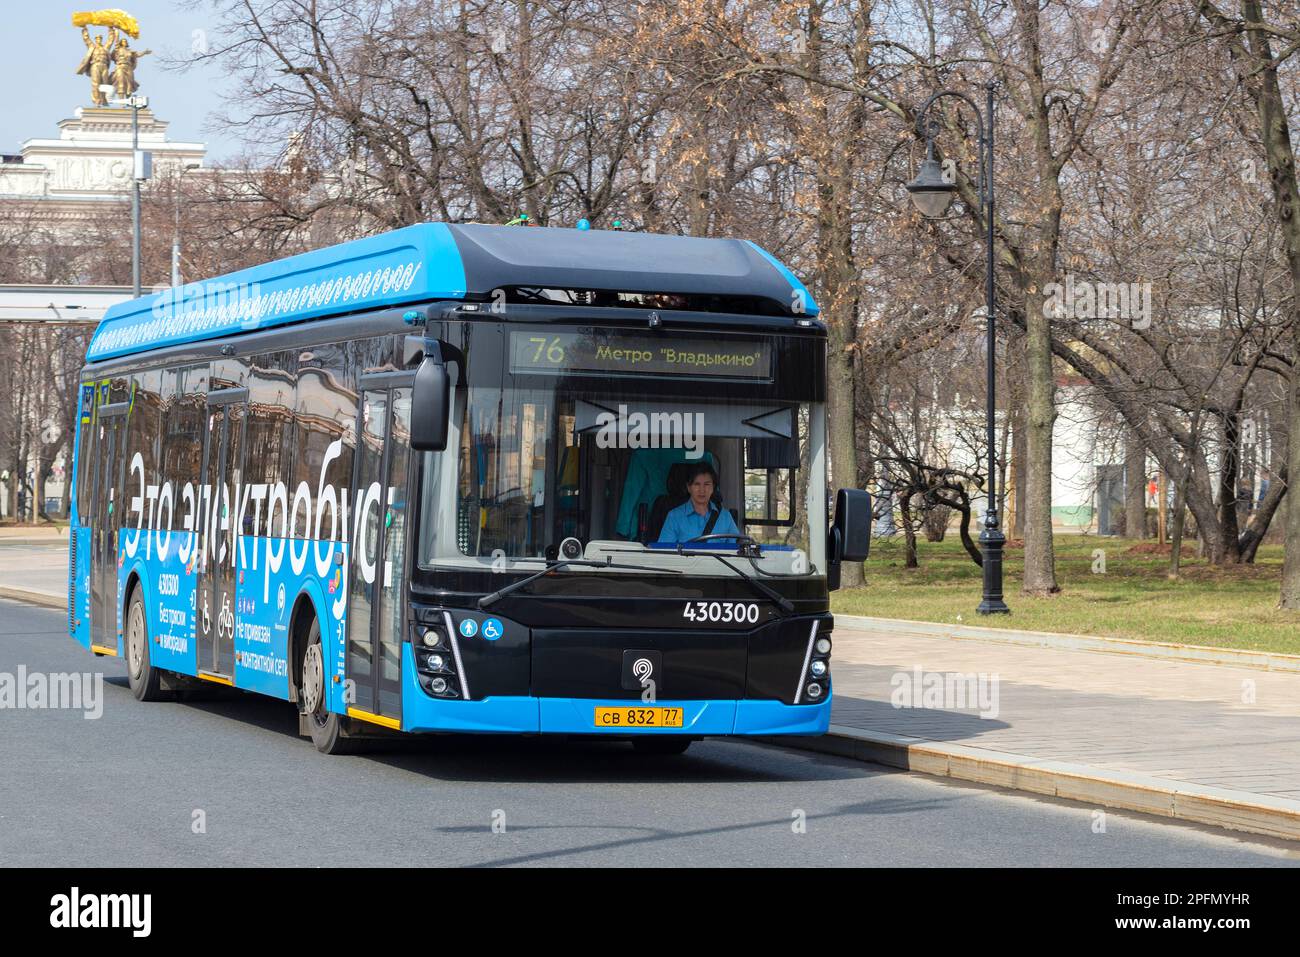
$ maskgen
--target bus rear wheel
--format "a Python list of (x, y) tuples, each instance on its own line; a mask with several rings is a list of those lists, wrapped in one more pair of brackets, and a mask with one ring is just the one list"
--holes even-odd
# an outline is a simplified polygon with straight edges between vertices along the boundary
[(126, 625), (126, 652), (129, 685), (135, 699), (146, 702), (165, 700), (170, 696), (161, 689), (162, 670), (151, 666), (147, 620), (142, 588), (138, 586), (133, 589), (131, 600), (128, 605)]
[(319, 622), (314, 617), (305, 643), (301, 665), (301, 686), (299, 690), (300, 713), (317, 750), (327, 754), (346, 754), (356, 752), (356, 741), (345, 736), (344, 718), (328, 710), (326, 703), (326, 683), (325, 666)]

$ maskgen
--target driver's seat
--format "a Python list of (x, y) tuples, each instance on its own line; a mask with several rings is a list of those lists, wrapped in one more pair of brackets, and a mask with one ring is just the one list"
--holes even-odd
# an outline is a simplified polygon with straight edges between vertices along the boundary
[[(645, 525), (645, 536), (642, 544), (654, 543), (658, 541), (668, 513), (688, 500), (689, 496), (686, 484), (686, 477), (692, 462), (680, 462), (670, 466), (665, 481), (665, 493), (657, 496), (650, 508)], [(720, 490), (714, 489), (713, 502), (720, 507), (722, 502)]]
[(686, 474), (690, 463), (681, 462), (671, 465), (665, 479), (665, 492), (656, 497), (651, 505), (645, 526), (644, 544), (657, 542), (669, 511), (685, 502), (689, 496), (686, 490)]

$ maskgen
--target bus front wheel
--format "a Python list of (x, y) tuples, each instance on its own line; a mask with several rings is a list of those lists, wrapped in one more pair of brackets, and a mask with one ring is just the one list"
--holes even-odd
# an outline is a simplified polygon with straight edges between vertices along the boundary
[(162, 670), (151, 665), (147, 619), (142, 588), (136, 586), (128, 606), (126, 628), (126, 646), (129, 686), (135, 698), (140, 701), (149, 702), (164, 700), (170, 696), (161, 689)]
[(346, 737), (344, 731), (344, 719), (339, 715), (329, 711), (326, 705), (326, 684), (325, 665), (319, 623), (314, 617), (305, 643), (301, 667), (301, 685), (299, 694), (300, 710), (315, 747), (324, 754), (346, 754), (355, 751), (355, 741)]

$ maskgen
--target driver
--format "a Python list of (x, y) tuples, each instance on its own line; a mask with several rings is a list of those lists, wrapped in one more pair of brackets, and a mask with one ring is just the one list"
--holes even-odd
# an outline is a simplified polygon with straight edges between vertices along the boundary
[(658, 539), (659, 543), (682, 543), (710, 534), (740, 534), (731, 512), (712, 500), (718, 484), (718, 476), (712, 465), (706, 462), (701, 462), (690, 467), (686, 474), (686, 487), (689, 497), (687, 501), (668, 512)]

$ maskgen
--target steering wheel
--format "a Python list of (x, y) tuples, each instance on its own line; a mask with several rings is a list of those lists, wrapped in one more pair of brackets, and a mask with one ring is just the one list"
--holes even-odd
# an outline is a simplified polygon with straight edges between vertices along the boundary
[(758, 545), (757, 541), (750, 536), (739, 533), (714, 533), (707, 535), (702, 535), (688, 540), (682, 544), (689, 544), (699, 542), (703, 542), (716, 539), (725, 539), (735, 541), (739, 544), (743, 544)]

